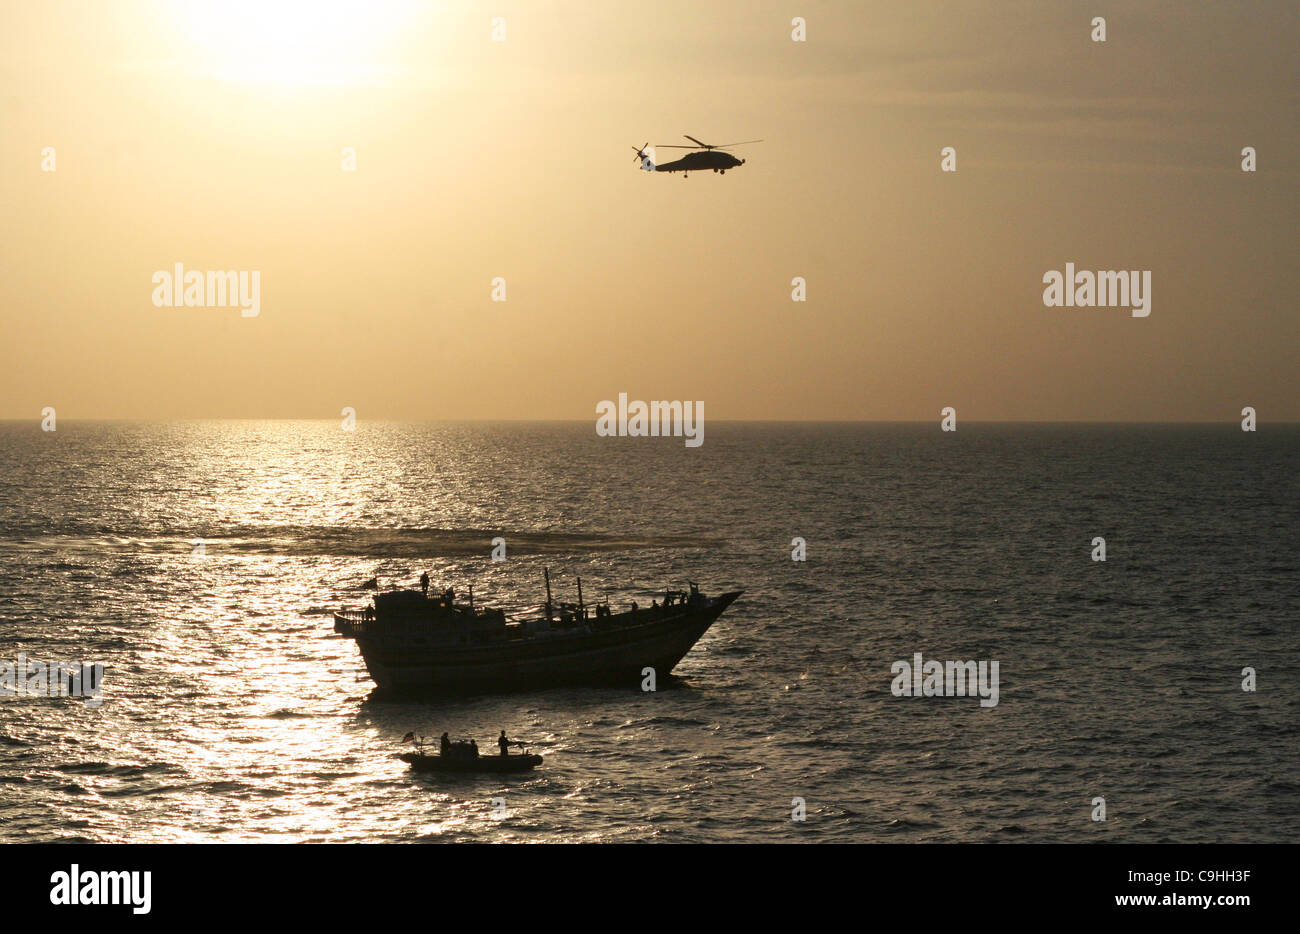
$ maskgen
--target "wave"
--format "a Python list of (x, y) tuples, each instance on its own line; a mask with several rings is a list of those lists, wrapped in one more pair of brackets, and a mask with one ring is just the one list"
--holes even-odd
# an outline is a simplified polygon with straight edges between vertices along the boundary
[[(383, 558), (412, 558), (480, 556), (490, 553), (493, 538), (505, 537), (512, 555), (629, 551), (660, 548), (720, 548), (726, 543), (716, 538), (685, 535), (623, 535), (607, 533), (571, 533), (493, 529), (406, 528), (384, 529), (341, 526), (231, 526), (198, 535), (205, 555), (329, 556)], [(102, 554), (107, 553), (194, 554), (197, 545), (193, 528), (177, 536), (142, 530), (138, 535), (125, 535), (119, 530), (0, 538), (0, 553), (39, 552)]]

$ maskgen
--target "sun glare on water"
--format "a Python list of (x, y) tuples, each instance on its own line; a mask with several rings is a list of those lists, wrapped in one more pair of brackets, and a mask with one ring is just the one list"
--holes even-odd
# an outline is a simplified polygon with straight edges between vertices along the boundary
[(395, 70), (390, 52), (393, 41), (411, 21), (418, 6), (413, 0), (191, 0), (166, 6), (196, 52), (194, 61), (208, 76), (233, 82), (318, 85), (359, 84), (391, 77)]

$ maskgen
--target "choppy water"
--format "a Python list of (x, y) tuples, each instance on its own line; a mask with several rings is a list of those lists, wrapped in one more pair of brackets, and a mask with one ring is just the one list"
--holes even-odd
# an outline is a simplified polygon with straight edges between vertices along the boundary
[[(705, 446), (687, 450), (679, 439), (598, 439), (588, 424), (423, 425), (321, 422), (61, 423), (53, 434), (26, 423), (0, 424), (0, 660), (86, 660), (107, 666), (102, 706), (67, 698), (0, 698), (0, 838), (7, 841), (390, 840), (1285, 841), (1300, 831), (1297, 486), (1300, 434), (1295, 426), (1224, 427), (960, 426), (710, 424)], [(676, 669), (681, 683), (653, 693), (591, 688), (411, 704), (373, 700), (353, 644), (332, 634), (330, 610), (365, 600), (356, 587), (371, 576), (408, 585), (426, 568), (437, 586), (474, 584), (477, 599), (520, 609), (540, 601), (544, 565), (563, 594), (580, 573), (586, 594), (636, 600), (691, 578), (711, 593), (742, 587), (747, 592)], [(543, 769), (528, 777), (415, 777), (392, 754), (405, 731), (474, 735), (486, 746), (502, 726), (547, 756)], [(1000, 660), (1000, 704), (984, 710), (974, 698), (894, 698), (889, 665), (920, 650), (927, 658)], [(508, 561), (489, 562), (493, 536), (507, 538)], [(1259, 692), (1240, 690), (1245, 666), (1258, 669)], [(792, 537), (807, 539), (807, 562), (790, 561)], [(1093, 537), (1106, 537), (1107, 562), (1090, 560)], [(1090, 821), (1093, 797), (1105, 796), (1108, 820)], [(791, 821), (792, 798), (807, 800), (807, 821)]]

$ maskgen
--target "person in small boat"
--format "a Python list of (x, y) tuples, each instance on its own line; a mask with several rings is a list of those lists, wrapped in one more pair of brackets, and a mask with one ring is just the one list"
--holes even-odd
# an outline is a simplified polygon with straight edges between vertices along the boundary
[(501, 756), (508, 756), (508, 750), (510, 743), (506, 735), (506, 732), (502, 729), (498, 738), (497, 743), (499, 747)]
[(470, 748), (469, 753), (470, 758), (477, 759), (479, 756), (479, 752), (476, 741), (477, 740), (471, 739), (469, 745)]
[(427, 598), (429, 579), (427, 572), (423, 572), (420, 577), (420, 584), (423, 595)]
[(448, 733), (444, 732), (440, 738), (440, 754), (445, 756), (449, 754), (451, 747), (451, 742)]

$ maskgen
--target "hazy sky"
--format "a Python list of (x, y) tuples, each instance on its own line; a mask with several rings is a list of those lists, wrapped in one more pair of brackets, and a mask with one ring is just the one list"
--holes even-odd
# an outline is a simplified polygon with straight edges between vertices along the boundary
[[(704, 400), (708, 418), (934, 419), (949, 404), (965, 419), (1233, 420), (1250, 404), (1262, 420), (1300, 420), (1297, 378), (1300, 6), (1292, 2), (820, 2), (816, 0), (460, 3), (86, 2), (5, 3), (0, 33), (0, 417), (37, 419), (48, 405), (62, 418), (247, 416), (365, 417), (593, 419), (603, 398)], [(1045, 308), (1042, 275), (1066, 266), (1152, 272), (1151, 316), (1139, 320), (1122, 308)], [(260, 271), (260, 316), (243, 318), (237, 308), (155, 307), (153, 273), (181, 262), (187, 269)], [(631, 147), (680, 142), (684, 132), (711, 142), (764, 138), (736, 153), (749, 163), (723, 176), (641, 173)], [(1240, 171), (1242, 147), (1258, 150), (1258, 172)], [(942, 147), (956, 147), (957, 172), (940, 172)], [(1107, 42), (1091, 41), (1092, 17), (1106, 16)], [(793, 277), (807, 279), (807, 302), (790, 301)], [(791, 41), (792, 17), (807, 19), (807, 42)], [(505, 277), (507, 302), (490, 300), (496, 276)], [(505, 41), (492, 41), (492, 16), (505, 17)], [(355, 147), (356, 171), (342, 170), (343, 147)], [(54, 147), (56, 171), (42, 171), (43, 148)]]

